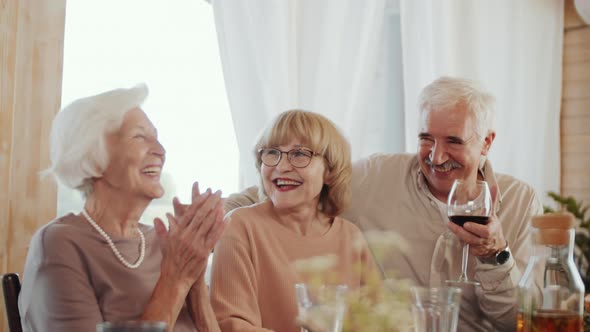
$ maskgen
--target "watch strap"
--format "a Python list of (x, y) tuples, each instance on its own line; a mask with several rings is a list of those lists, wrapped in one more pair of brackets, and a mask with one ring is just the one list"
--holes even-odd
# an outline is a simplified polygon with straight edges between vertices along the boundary
[(506, 263), (509, 259), (511, 255), (511, 252), (509, 247), (508, 242), (504, 248), (504, 249), (500, 250), (494, 254), (488, 257), (478, 257), (479, 261), (485, 264), (490, 264), (496, 266), (502, 265)]

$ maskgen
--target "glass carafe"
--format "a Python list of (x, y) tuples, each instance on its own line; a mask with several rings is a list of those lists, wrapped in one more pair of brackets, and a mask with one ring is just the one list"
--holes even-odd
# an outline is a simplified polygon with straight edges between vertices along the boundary
[(575, 233), (575, 224), (573, 215), (565, 213), (553, 213), (533, 217), (531, 233), (533, 245), (533, 251), (528, 264), (518, 285), (518, 303), (517, 332), (557, 331), (564, 332), (583, 332), (583, 314), (584, 286), (579, 273), (574, 263), (573, 256)]

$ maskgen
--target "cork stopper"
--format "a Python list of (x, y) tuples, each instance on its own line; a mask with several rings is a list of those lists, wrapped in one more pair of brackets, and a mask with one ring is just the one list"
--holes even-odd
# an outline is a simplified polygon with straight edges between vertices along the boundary
[(532, 226), (538, 229), (539, 231), (536, 235), (536, 243), (544, 245), (568, 245), (570, 238), (569, 231), (575, 227), (575, 217), (570, 213), (559, 212), (557, 213), (551, 213), (535, 216), (532, 219)]
[(569, 229), (575, 227), (575, 219), (574, 215), (568, 212), (557, 212), (555, 213), (549, 213), (542, 215), (534, 216), (532, 219), (532, 226), (541, 229)]

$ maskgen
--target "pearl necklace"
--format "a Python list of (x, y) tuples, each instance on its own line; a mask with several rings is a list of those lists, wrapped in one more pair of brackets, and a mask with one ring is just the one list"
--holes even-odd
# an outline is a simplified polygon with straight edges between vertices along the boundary
[(136, 262), (132, 264), (126, 261), (122, 255), (115, 246), (112, 240), (108, 235), (89, 215), (85, 209), (83, 209), (82, 213), (86, 219), (94, 228), (98, 233), (102, 235), (109, 245), (115, 255), (121, 263), (125, 266), (130, 269), (134, 269), (140, 266), (144, 259), (145, 255), (145, 238), (143, 234), (139, 228), (137, 228), (140, 238), (141, 247), (140, 252), (140, 256)]

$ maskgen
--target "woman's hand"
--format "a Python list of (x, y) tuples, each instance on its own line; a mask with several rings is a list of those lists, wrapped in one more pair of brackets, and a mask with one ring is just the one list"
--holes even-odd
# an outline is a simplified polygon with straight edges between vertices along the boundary
[[(208, 255), (224, 231), (226, 223), (223, 219), (224, 212), (222, 206), (221, 192), (212, 193), (210, 189), (203, 194), (199, 193), (198, 183), (194, 182), (193, 187), (191, 204), (186, 207), (181, 215), (173, 216), (168, 213), (169, 227), (168, 231), (159, 217), (154, 220), (154, 225), (162, 250), (163, 258), (161, 264), (161, 272), (149, 302), (141, 318), (143, 320), (153, 320), (165, 321), (168, 325), (167, 331), (173, 331), (179, 313), (187, 298), (188, 293), (198, 280), (202, 279), (206, 268)], [(207, 318), (205, 326), (216, 326), (215, 316), (208, 301), (208, 296), (202, 296), (202, 292), (197, 292), (198, 308), (204, 312), (202, 316)], [(175, 211), (179, 202), (175, 199)]]
[(176, 198), (174, 202), (176, 217), (168, 214), (169, 230), (165, 230), (162, 220), (155, 219), (155, 227), (163, 249), (162, 276), (177, 280), (186, 291), (198, 280), (203, 278), (207, 263), (208, 256), (224, 231), (226, 224), (223, 219), (224, 212), (222, 206), (221, 191), (213, 193), (209, 189), (202, 194), (199, 193), (198, 182), (193, 185), (192, 204), (179, 209), (180, 204)]

